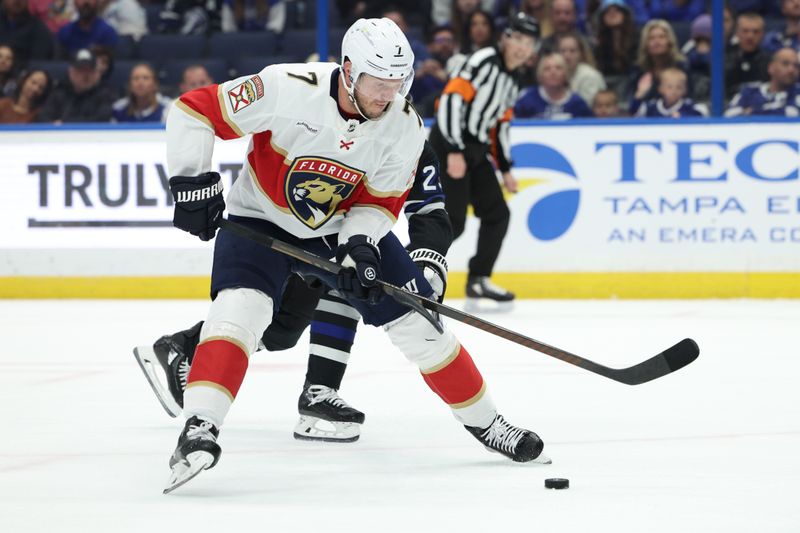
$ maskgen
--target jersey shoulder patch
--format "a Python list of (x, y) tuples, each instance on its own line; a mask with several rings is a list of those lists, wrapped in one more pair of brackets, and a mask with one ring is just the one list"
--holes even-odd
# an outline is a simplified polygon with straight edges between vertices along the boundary
[(238, 84), (227, 91), (227, 96), (234, 114), (247, 107), (264, 96), (264, 85), (262, 80), (259, 75), (255, 75)]

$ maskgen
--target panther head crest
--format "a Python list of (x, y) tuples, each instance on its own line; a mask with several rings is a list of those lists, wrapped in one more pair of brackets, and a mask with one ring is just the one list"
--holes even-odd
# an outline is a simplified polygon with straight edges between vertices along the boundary
[(319, 178), (305, 181), (294, 186), (292, 193), (295, 204), (303, 204), (310, 210), (310, 215), (305, 218), (305, 222), (311, 226), (315, 226), (327, 219), (335, 208), (343, 199), (341, 194), (346, 185), (341, 183), (335, 184), (327, 182)]

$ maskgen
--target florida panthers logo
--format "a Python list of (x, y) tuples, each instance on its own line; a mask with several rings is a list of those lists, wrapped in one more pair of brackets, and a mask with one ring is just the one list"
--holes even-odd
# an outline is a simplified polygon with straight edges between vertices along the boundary
[(300, 157), (295, 159), (287, 174), (285, 182), (285, 193), (287, 202), (292, 212), (311, 229), (316, 229), (326, 223), (336, 212), (339, 205), (348, 198), (364, 175), (362, 171), (357, 170), (331, 160), (313, 157)]

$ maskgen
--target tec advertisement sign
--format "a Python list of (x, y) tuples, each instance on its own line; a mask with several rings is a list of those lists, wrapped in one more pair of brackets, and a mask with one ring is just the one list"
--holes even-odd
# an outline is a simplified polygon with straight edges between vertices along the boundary
[[(628, 121), (625, 125), (518, 127), (512, 130), (514, 175), (520, 182), (520, 193), (509, 197), (512, 219), (497, 270), (502, 271), (592, 271), (596, 272), (643, 271), (800, 271), (800, 123), (712, 123), (631, 125)], [(478, 228), (474, 220), (466, 238), (458, 240), (449, 256), (458, 265), (473, 253)]]
[[(800, 124), (791, 122), (759, 123), (694, 122), (685, 124), (624, 121), (618, 124), (515, 125), (512, 129), (512, 154), (521, 192), (508, 198), (513, 218), (496, 271), (511, 272), (800, 272)], [(163, 130), (93, 130), (0, 131), (0, 174), (3, 184), (0, 206), (4, 221), (0, 245), (5, 251), (79, 249), (96, 250), (153, 249), (197, 250), (208, 246), (171, 226), (172, 200), (169, 193)], [(222, 174), (227, 189), (238, 175), (248, 140), (217, 142), (213, 167)], [(464, 271), (478, 236), (474, 218), (447, 257), (454, 271)]]

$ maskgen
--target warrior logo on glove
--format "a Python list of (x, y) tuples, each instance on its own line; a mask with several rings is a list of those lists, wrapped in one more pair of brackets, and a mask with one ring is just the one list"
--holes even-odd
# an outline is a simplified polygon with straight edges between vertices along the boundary
[(206, 242), (215, 236), (225, 205), (222, 193), (223, 189), (219, 173), (214, 172), (209, 172), (194, 176), (174, 176), (168, 181), (175, 203), (173, 222), (174, 226), (188, 232)]
[(183, 203), (209, 199), (213, 196), (221, 193), (223, 189), (222, 183), (218, 182), (211, 186), (200, 189), (179, 191), (176, 191), (176, 195), (175, 202), (179, 203)]

